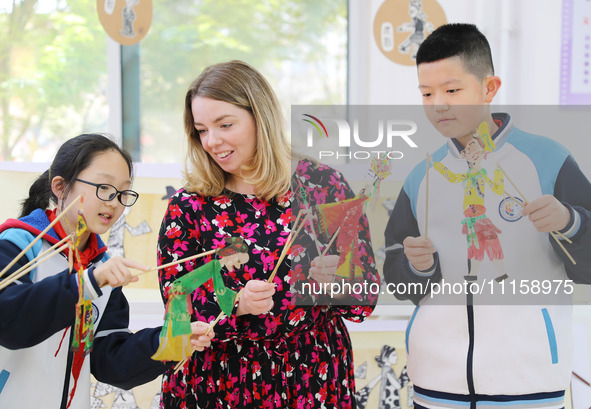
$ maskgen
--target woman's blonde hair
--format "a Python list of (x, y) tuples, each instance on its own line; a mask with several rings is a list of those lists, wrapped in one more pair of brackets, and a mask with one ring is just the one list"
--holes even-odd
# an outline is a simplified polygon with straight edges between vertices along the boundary
[(246, 110), (253, 116), (256, 127), (256, 146), (254, 158), (251, 164), (242, 168), (249, 177), (245, 180), (254, 186), (255, 194), (262, 199), (267, 200), (286, 193), (290, 187), (291, 170), (290, 157), (290, 147), (284, 132), (282, 112), (276, 96), (270, 85), (260, 73), (249, 65), (241, 61), (234, 60), (209, 66), (194, 80), (186, 94), (184, 116), (185, 131), (188, 138), (187, 166), (185, 170), (186, 188), (205, 196), (217, 196), (223, 191), (227, 175), (203, 148), (199, 135), (195, 129), (191, 106), (193, 100), (197, 97), (205, 97), (230, 103)]

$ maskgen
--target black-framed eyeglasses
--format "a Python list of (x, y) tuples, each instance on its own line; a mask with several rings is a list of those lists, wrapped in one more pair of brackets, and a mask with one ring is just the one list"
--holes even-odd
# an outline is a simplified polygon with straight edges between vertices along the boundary
[(110, 201), (117, 197), (119, 202), (124, 206), (128, 207), (132, 206), (136, 202), (139, 197), (138, 193), (132, 190), (126, 190), (120, 191), (115, 187), (109, 184), (100, 184), (94, 183), (77, 178), (74, 180), (84, 183), (88, 184), (96, 187), (96, 195), (100, 200), (105, 201)]

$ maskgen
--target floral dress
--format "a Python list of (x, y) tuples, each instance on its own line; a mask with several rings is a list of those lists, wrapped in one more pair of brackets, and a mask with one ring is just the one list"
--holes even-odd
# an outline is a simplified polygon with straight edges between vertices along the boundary
[[(352, 305), (323, 305), (319, 302), (299, 303), (293, 293), (292, 276), (300, 283), (307, 280), (306, 275), (310, 261), (318, 255), (309, 229), (303, 229), (298, 238), (298, 249), (287, 256), (280, 266), (274, 280), (276, 290), (273, 309), (268, 314), (223, 317), (214, 328), (215, 336), (210, 347), (201, 352), (195, 352), (189, 361), (175, 375), (172, 370), (163, 375), (161, 408), (355, 408), (355, 391), (352, 346), (343, 318), (359, 323), (371, 314), (377, 298), (376, 294), (365, 294)], [(292, 215), (312, 202), (316, 204), (338, 201), (355, 196), (341, 174), (326, 166), (304, 160), (299, 163), (292, 180), (295, 194), (291, 192), (276, 200), (264, 201), (252, 195), (234, 194), (206, 197), (180, 189), (170, 200), (160, 231), (158, 245), (158, 263), (163, 264), (222, 246), (225, 236), (240, 236), (248, 243), (250, 260), (241, 268), (229, 273), (224, 267), (222, 273), (226, 287), (239, 291), (249, 279), (268, 280), (290, 232)], [(195, 290), (192, 299), (192, 319), (212, 322), (220, 312), (211, 280)], [(365, 271), (362, 278), (354, 278), (371, 284), (380, 282), (375, 265), (366, 216), (361, 216), (357, 241)], [(173, 281), (212, 259), (215, 255), (160, 270), (160, 288), (165, 301)]]

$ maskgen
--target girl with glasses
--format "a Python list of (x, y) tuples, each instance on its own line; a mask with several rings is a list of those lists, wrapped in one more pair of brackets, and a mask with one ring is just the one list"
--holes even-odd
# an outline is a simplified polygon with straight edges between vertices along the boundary
[[(84, 270), (84, 298), (91, 300), (94, 340), (90, 353), (70, 350), (79, 294), (77, 274), (70, 274), (67, 251), (40, 264), (32, 271), (0, 291), (0, 407), (30, 409), (42, 407), (84, 409), (90, 408), (90, 372), (99, 381), (127, 389), (154, 379), (172, 365), (150, 359), (158, 348), (161, 327), (145, 329), (132, 334), (128, 328), (129, 307), (121, 287), (138, 278), (132, 278), (129, 268), (145, 270), (150, 268), (131, 260), (120, 257), (107, 258), (106, 248), (99, 235), (106, 233), (123, 213), (125, 206), (133, 206), (139, 195), (131, 189), (132, 161), (130, 155), (106, 137), (98, 134), (84, 134), (67, 141), (59, 150), (50, 168), (32, 184), (18, 220), (10, 219), (0, 226), (0, 272), (79, 196), (83, 195), (82, 208), (87, 228), (77, 237), (80, 260), (75, 262), (73, 271)], [(79, 205), (74, 205), (1, 279), (6, 277), (45, 250), (77, 230)], [(204, 335), (208, 325), (194, 322), (192, 345), (198, 351), (209, 345), (212, 334)]]

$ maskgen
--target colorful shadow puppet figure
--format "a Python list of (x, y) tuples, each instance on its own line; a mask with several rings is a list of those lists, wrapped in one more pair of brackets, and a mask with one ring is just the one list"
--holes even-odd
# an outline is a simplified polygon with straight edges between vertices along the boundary
[(461, 156), (468, 162), (469, 169), (468, 173), (458, 174), (452, 172), (440, 162), (433, 163), (433, 167), (451, 183), (462, 183), (464, 188), (463, 211), (465, 217), (462, 221), (462, 233), (467, 236), (468, 258), (470, 264), (469, 273), (465, 278), (469, 280), (476, 280), (479, 266), (484, 258), (485, 253), (495, 265), (499, 274), (495, 281), (500, 282), (509, 277), (504, 270), (503, 260), (504, 256), (502, 248), (497, 235), (503, 232), (486, 216), (485, 197), (486, 184), (495, 195), (502, 195), (504, 191), (504, 181), (502, 171), (495, 168), (494, 179), (490, 178), (482, 163), (486, 158), (488, 152), (494, 151), (495, 145), (490, 136), (487, 124), (483, 122), (479, 127), (474, 138), (466, 146), (461, 152)]

